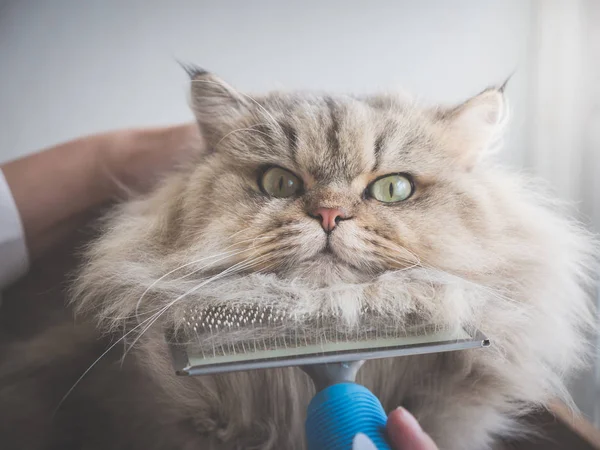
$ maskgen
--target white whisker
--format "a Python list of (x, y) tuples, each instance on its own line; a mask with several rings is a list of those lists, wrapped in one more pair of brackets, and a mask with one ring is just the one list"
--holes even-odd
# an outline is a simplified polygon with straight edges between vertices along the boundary
[[(218, 254), (205, 257), (179, 266), (176, 268), (168, 272), (156, 280), (149, 286), (145, 290), (141, 295), (139, 299), (136, 303), (135, 313), (135, 317), (139, 316), (138, 311), (142, 300), (149, 291), (157, 284), (171, 274), (181, 269), (205, 260), (208, 259), (219, 257), (228, 253), (227, 255), (214, 261), (214, 262), (201, 267), (185, 275), (174, 280), (173, 281), (181, 280), (193, 275), (208, 267), (212, 266), (215, 263), (232, 256), (235, 256), (246, 251), (246, 248), (238, 251), (226, 251)], [(230, 245), (225, 249), (247, 242), (252, 242), (252, 247), (254, 247), (257, 239), (265, 239), (272, 236), (267, 235), (254, 237), (256, 238), (243, 240)], [(144, 312), (148, 313), (149, 311)]]
[[(59, 402), (53, 413), (53, 417), (60, 407), (81, 381), (88, 374), (92, 368), (96, 366), (100, 360), (110, 352), (113, 348), (124, 340), (129, 335), (139, 328), (144, 326), (149, 321), (151, 326), (157, 319), (177, 301), (193, 292), (210, 282), (220, 278), (224, 275), (230, 273), (233, 268), (247, 262), (245, 259), (244, 261), (240, 262), (207, 280), (189, 291), (188, 291), (165, 306), (161, 308), (159, 312), (144, 320), (127, 332), (120, 338), (108, 347), (83, 373), (75, 382)], [(130, 350), (137, 341), (138, 337), (129, 348)], [(258, 258), (255, 259), (250, 262), (255, 262)], [(149, 329), (147, 326), (145, 330)]]
[(135, 339), (123, 356), (123, 360), (127, 354), (134, 346), (141, 337), (160, 317), (163, 314), (176, 303), (199, 289), (209, 283), (217, 280), (237, 271), (253, 266), (256, 263), (261, 261), (259, 259), (269, 255), (262, 255), (250, 261), (245, 260), (228, 268), (216, 275), (202, 282), (178, 297), (162, 308), (160, 312), (152, 316), (153, 320), (141, 332)]

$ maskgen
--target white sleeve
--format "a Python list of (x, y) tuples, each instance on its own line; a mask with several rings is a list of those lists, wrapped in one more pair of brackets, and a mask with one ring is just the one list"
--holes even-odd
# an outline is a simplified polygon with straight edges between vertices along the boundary
[(29, 260), (22, 223), (18, 210), (9, 187), (2, 171), (0, 169), (0, 291), (15, 281), (27, 272), (29, 265)]

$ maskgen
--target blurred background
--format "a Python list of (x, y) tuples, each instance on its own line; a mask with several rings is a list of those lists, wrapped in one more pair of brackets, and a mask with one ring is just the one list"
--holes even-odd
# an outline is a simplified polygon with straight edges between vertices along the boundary
[[(187, 104), (188, 78), (175, 60), (194, 63), (222, 76), (236, 87), (255, 92), (277, 88), (364, 92), (399, 87), (429, 101), (458, 102), (514, 74), (506, 90), (513, 115), (502, 158), (516, 170), (535, 173), (550, 182), (558, 197), (574, 202), (582, 218), (596, 231), (600, 231), (600, 135), (600, 0), (423, 0), (419, 2), (390, 0), (216, 1), (192, 0), (0, 0), (0, 163), (81, 135), (124, 127), (173, 124), (193, 119)], [(600, 360), (596, 356), (596, 364), (571, 385), (578, 406), (596, 426), (600, 426)]]

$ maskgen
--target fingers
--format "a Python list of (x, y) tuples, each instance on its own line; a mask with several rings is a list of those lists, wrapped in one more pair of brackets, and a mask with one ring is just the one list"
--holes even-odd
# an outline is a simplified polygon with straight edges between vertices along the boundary
[(395, 450), (438, 450), (438, 448), (429, 435), (424, 432), (415, 418), (405, 409), (401, 407), (391, 413), (388, 417), (386, 428), (390, 442)]

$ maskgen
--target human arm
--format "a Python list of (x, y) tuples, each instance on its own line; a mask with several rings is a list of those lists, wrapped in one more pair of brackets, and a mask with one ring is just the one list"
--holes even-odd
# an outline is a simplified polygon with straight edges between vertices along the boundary
[(70, 233), (85, 220), (91, 210), (121, 195), (126, 191), (142, 192), (150, 188), (162, 171), (169, 169), (189, 151), (191, 147), (201, 145), (196, 126), (192, 124), (166, 128), (142, 130), (127, 130), (105, 133), (81, 138), (58, 145), (29, 156), (3, 164), (1, 168), (19, 213), (30, 259), (36, 259)]

